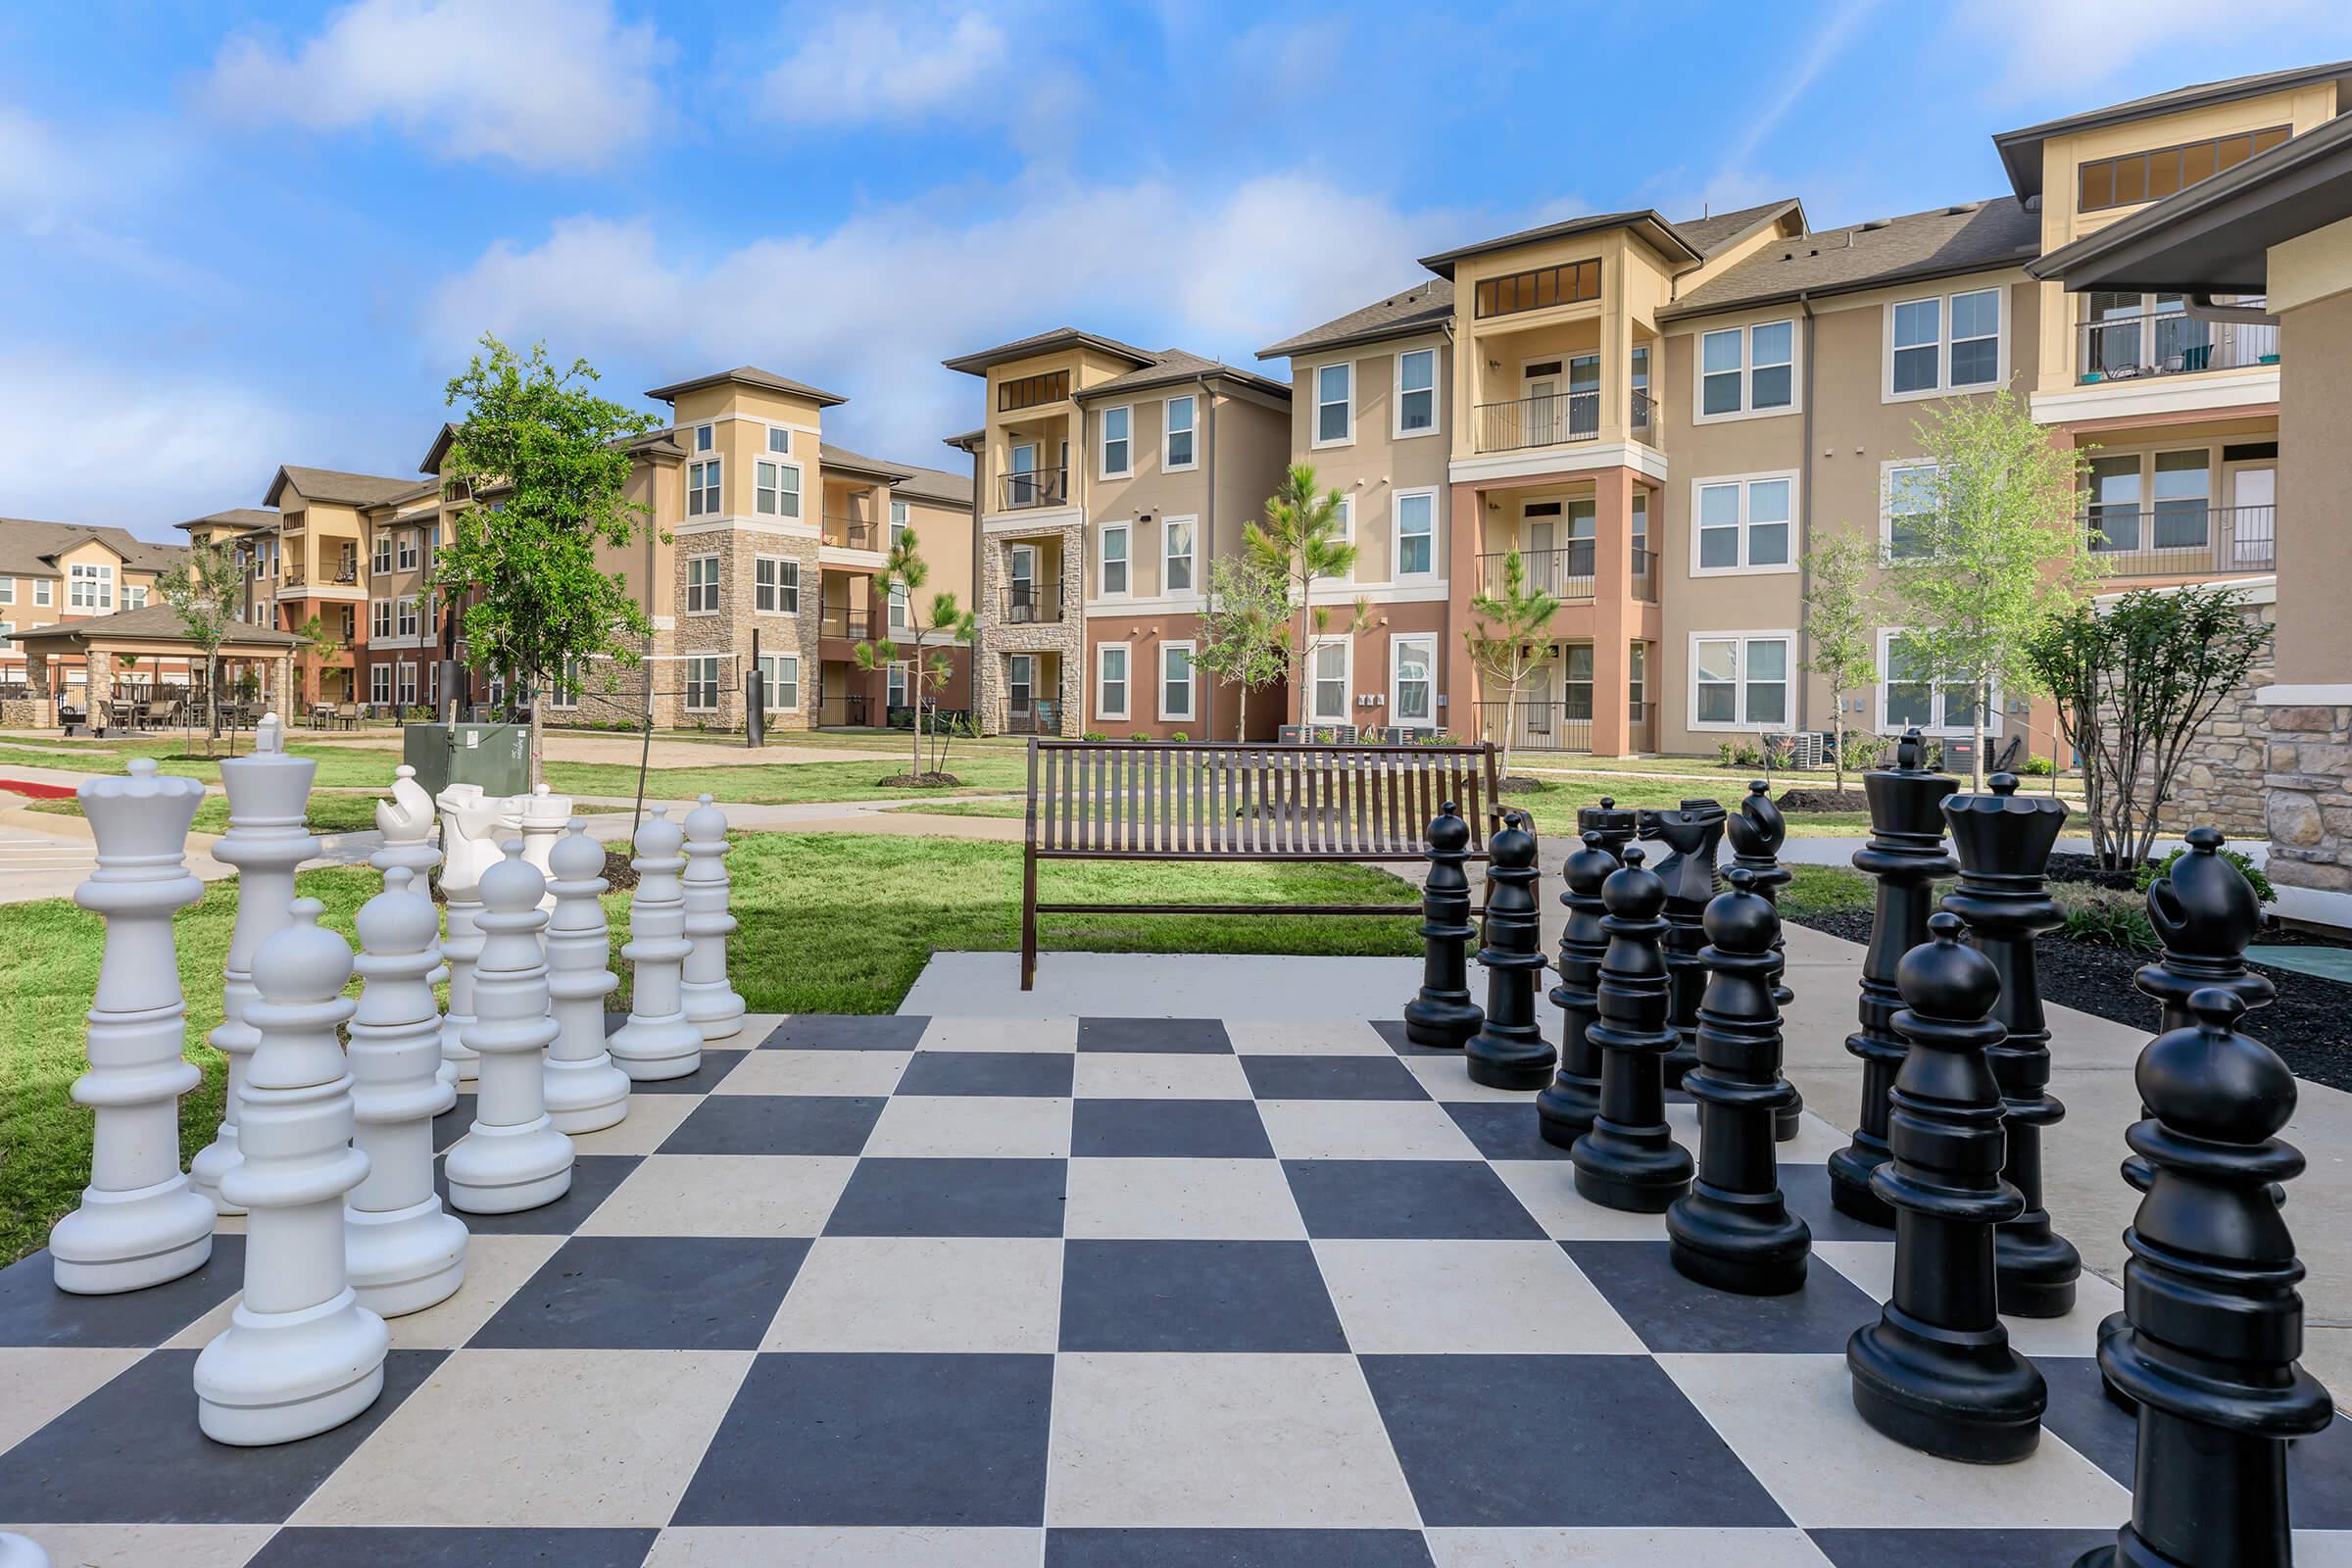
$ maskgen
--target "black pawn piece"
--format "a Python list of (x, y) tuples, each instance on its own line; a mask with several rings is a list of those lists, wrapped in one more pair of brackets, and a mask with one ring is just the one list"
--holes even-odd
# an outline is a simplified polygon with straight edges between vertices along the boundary
[(1872, 1187), (1871, 1175), (1887, 1157), (1888, 1097), (1907, 1048), (1890, 1023), (1901, 1003), (1895, 975), (1902, 956), (1927, 939), (1927, 925), (1934, 906), (1931, 881), (1954, 874), (1957, 863), (1943, 852), (1941, 802), (1957, 788), (1957, 780), (1919, 766), (1925, 745), (1918, 731), (1910, 730), (1898, 741), (1895, 766), (1864, 773), (1873, 836), (1852, 858), (1854, 866), (1877, 879), (1874, 921), (1859, 983), (1859, 1031), (1847, 1038), (1844, 1048), (1864, 1064), (1858, 1119), (1848, 1147), (1835, 1152), (1828, 1161), (1833, 1201), (1839, 1211), (1867, 1223), (1889, 1227), (1894, 1215)]
[(1467, 981), (1468, 945), (1477, 933), (1471, 922), (1472, 892), (1464, 867), (1471, 834), (1454, 802), (1446, 802), (1427, 833), (1429, 866), (1424, 887), (1422, 936), (1425, 947), (1424, 982), (1417, 996), (1404, 1009), (1407, 1039), (1414, 1045), (1458, 1050), (1479, 1029), (1484, 1015), (1471, 997)]
[(2061, 925), (2063, 916), (2043, 884), (2048, 861), (2069, 813), (2063, 802), (2044, 796), (2019, 796), (2016, 776), (1996, 772), (1987, 795), (1954, 795), (1942, 804), (1960, 869), (1959, 885), (1943, 900), (1944, 907), (1966, 920), (1975, 945), (1991, 962), (2001, 984), (1992, 1014), (2007, 1035), (1985, 1053), (2003, 1101), (2007, 1149), (2003, 1176), (2018, 1190), (2025, 1205), (2020, 1217), (1999, 1226), (1995, 1238), (1999, 1308), (2005, 1314), (2040, 1318), (2063, 1316), (2073, 1307), (2082, 1267), (2077, 1248), (2054, 1232), (2043, 1202), (2042, 1131), (2062, 1119), (2065, 1106), (2048, 1092), (2051, 1067), (2050, 1037), (2038, 989), (2034, 938)]
[(1603, 795), (1596, 806), (1580, 808), (1577, 825), (1579, 835), (1597, 832), (1602, 840), (1599, 847), (1609, 855), (1613, 861), (1621, 863), (1625, 849), (1640, 837), (1640, 815), (1635, 809), (1617, 808), (1612, 796)]
[(1544, 968), (1538, 898), (1537, 843), (1525, 811), (1506, 812), (1504, 828), (1490, 841), (1489, 889), (1484, 943), (1478, 956), (1489, 984), (1484, 1025), (1465, 1047), (1469, 1077), (1476, 1083), (1496, 1089), (1541, 1090), (1552, 1080), (1556, 1053), (1543, 1035), (1537, 1018), (1537, 1000)]
[[(1792, 880), (1792, 873), (1780, 864), (1778, 854), (1788, 832), (1785, 817), (1770, 798), (1766, 781), (1752, 780), (1738, 811), (1726, 817), (1726, 837), (1734, 852), (1734, 864), (1752, 873), (1755, 892), (1777, 906), (1778, 891)], [(1775, 1116), (1775, 1137), (1784, 1142), (1794, 1138), (1801, 1128), (1802, 1096), (1791, 1084), (1788, 1099)], [(1781, 968), (1773, 977), (1773, 998), (1777, 1006), (1785, 1009), (1795, 998), (1785, 982), (1785, 939), (1776, 935), (1774, 951), (1781, 960)]]
[(1778, 1109), (1795, 1091), (1779, 1076), (1782, 1037), (1773, 980), (1783, 961), (1772, 948), (1780, 923), (1772, 904), (1757, 892), (1753, 872), (1736, 867), (1728, 875), (1733, 888), (1710, 903), (1704, 919), (1710, 945), (1701, 953), (1711, 974), (1698, 1016), (1698, 1064), (1685, 1075), (1684, 1087), (1698, 1103), (1701, 1134), (1697, 1177), (1690, 1191), (1671, 1206), (1666, 1221), (1674, 1266), (1687, 1277), (1713, 1288), (1747, 1295), (1785, 1295), (1803, 1287), (1811, 1239), (1805, 1221), (1789, 1214), (1778, 1184), (1774, 1121)]
[(2298, 1092), (2290, 1071), (2269, 1048), (2235, 1030), (2245, 1004), (2230, 991), (2211, 987), (2184, 999), (2193, 1023), (2155, 1038), (2139, 1056), (2134, 1081), (2151, 1114), (2129, 1130), (2128, 1142), (2151, 1166), (2152, 1182), (2126, 1236), (2126, 1330), (2099, 1348), (2101, 1370), (2138, 1403), (2132, 1518), (2113, 1545), (2079, 1558), (2078, 1568), (2285, 1568), (2291, 1561), (2286, 1464), (2287, 1440), (2325, 1430), (2331, 1418), (2330, 1396), (2296, 1361), (2302, 1343), (2301, 1264), (2272, 1187), (2302, 1172), (2304, 1157), (2275, 1136), (2292, 1115)]
[(1892, 1091), (1891, 1156), (1874, 1172), (1874, 1187), (1897, 1216), (1893, 1290), (1880, 1321), (1857, 1330), (1846, 1347), (1853, 1401), (1868, 1424), (1898, 1443), (1936, 1456), (1979, 1464), (2023, 1460), (2036, 1446), (2047, 1392), (2040, 1371), (2012, 1348), (1997, 1313), (1993, 1228), (2020, 1215), (2023, 1200), (2000, 1176), (2003, 1157), (2002, 1103), (1984, 1052), (2007, 1033), (1989, 1014), (2000, 981), (1989, 959), (1959, 942), (1964, 926), (1958, 915), (1938, 913), (1930, 920), (1931, 941), (1905, 955), (1897, 969), (1902, 1007), (1891, 1022), (1911, 1042)]
[(1559, 900), (1568, 911), (1555, 963), (1561, 980), (1549, 993), (1549, 1000), (1561, 1009), (1563, 1026), (1558, 1075), (1537, 1100), (1542, 1138), (1567, 1149), (1592, 1125), (1598, 1108), (1601, 1080), (1600, 1051), (1587, 1033), (1597, 1020), (1597, 984), (1608, 938), (1602, 927), (1602, 884), (1619, 866), (1597, 828), (1583, 833), (1583, 847), (1569, 855), (1563, 866), (1564, 889)]
[(1719, 801), (1687, 799), (1679, 810), (1646, 810), (1641, 813), (1642, 837), (1663, 842), (1671, 852), (1656, 870), (1667, 891), (1664, 916), (1668, 924), (1664, 945), (1671, 987), (1670, 1022), (1679, 1038), (1662, 1064), (1666, 1087), (1679, 1087), (1685, 1073), (1696, 1063), (1697, 1013), (1708, 976), (1698, 955), (1706, 944), (1703, 922), (1706, 906), (1718, 892), (1716, 861), (1727, 816)]
[(1692, 1174), (1692, 1158), (1674, 1140), (1664, 1116), (1662, 1060), (1677, 1039), (1669, 1022), (1669, 982), (1661, 941), (1667, 926), (1658, 915), (1667, 896), (1662, 881), (1642, 866), (1642, 851), (1628, 847), (1624, 867), (1608, 876), (1602, 886), (1607, 941), (1596, 991), (1598, 1018), (1588, 1038), (1602, 1051), (1600, 1107), (1591, 1127), (1571, 1148), (1575, 1188), (1586, 1199), (1608, 1207), (1639, 1212), (1663, 1212), (1684, 1193)]

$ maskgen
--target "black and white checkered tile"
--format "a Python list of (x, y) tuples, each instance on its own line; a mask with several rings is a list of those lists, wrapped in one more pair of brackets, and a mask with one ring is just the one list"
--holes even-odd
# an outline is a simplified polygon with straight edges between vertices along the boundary
[[(572, 1195), (541, 1211), (475, 1222), (467, 1284), (449, 1303), (395, 1322), (382, 1399), (344, 1429), (282, 1448), (227, 1449), (197, 1434), (190, 1368), (238, 1290), (243, 1238), (228, 1233), (197, 1275), (135, 1296), (74, 1299), (53, 1290), (44, 1253), (0, 1272), (0, 1523), (40, 1541), (59, 1564), (295, 1565), (814, 1564), (908, 1568), (1265, 1568), (1321, 1565), (2021, 1568), (2067, 1563), (2127, 1518), (2133, 1429), (2099, 1394), (2091, 1335), (2117, 1294), (2093, 1279), (2069, 1319), (2011, 1325), (2052, 1389), (2045, 1441), (2027, 1463), (1986, 1470), (1930, 1460), (1877, 1439), (1851, 1412), (1841, 1348), (1887, 1286), (1890, 1239), (1833, 1210), (1821, 1162), (1842, 1139), (1819, 1119), (1783, 1150), (1785, 1187), (1818, 1244), (1807, 1289), (1770, 1301), (1711, 1294), (1672, 1271), (1659, 1218), (1613, 1213), (1576, 1198), (1562, 1152), (1538, 1138), (1532, 1100), (1470, 1085), (1457, 1057), (1410, 1049), (1392, 1026), (1176, 1019), (767, 1018), (692, 1078), (638, 1097), (622, 1126), (583, 1140)], [(2299, 1561), (2352, 1565), (2352, 1435), (2342, 1422), (2294, 1455)], [(1694, 1142), (1693, 1107), (1669, 1110)]]

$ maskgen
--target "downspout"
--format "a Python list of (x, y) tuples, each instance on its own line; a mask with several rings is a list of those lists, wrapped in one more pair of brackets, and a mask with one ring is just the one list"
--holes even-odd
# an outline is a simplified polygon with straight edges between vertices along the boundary
[[(1809, 599), (1811, 531), (1814, 490), (1814, 417), (1815, 315), (1810, 306), (1808, 291), (1800, 291), (1796, 299), (1803, 318), (1803, 397), (1798, 524), (1800, 602), (1798, 615), (1798, 672), (1807, 670), (1812, 641), (1804, 606)], [(1810, 679), (1797, 681), (1796, 732), (1810, 730)]]
[(2183, 311), (2189, 318), (2214, 323), (2276, 326), (2278, 318), (2268, 312), (2267, 307), (2226, 306), (2215, 304), (2211, 292), (2194, 292), (2183, 295)]
[[(1203, 603), (1203, 613), (1213, 612), (1213, 566), (1216, 560), (1216, 452), (1215, 439), (1216, 402), (1205, 371), (1196, 377), (1201, 411), (1196, 421), (1203, 448), (1202, 461), (1206, 490), (1202, 512), (1202, 538), (1196, 556), (1196, 578)], [(1200, 695), (1199, 723), (1203, 741), (1217, 736), (1214, 710), (1215, 683), (1204, 676), (1196, 663), (1194, 678)], [(1163, 428), (1163, 454), (1166, 434)]]

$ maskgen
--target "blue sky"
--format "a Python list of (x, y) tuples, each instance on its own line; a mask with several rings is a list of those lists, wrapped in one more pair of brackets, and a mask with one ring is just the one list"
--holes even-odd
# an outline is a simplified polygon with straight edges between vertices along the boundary
[(939, 368), (941, 358), (1061, 322), (1250, 364), (1256, 347), (1422, 278), (1415, 255), (1581, 211), (1653, 205), (1675, 218), (1793, 193), (1820, 226), (2004, 192), (1992, 131), (2195, 80), (2352, 56), (2352, 9), (2335, 0), (2238, 0), (2223, 27), (2191, 0), (1831, 0), (1827, 3), (1241, 4), (654, 5), (637, 0), (363, 0), (340, 6), (36, 0), (0, 18), (0, 513), (117, 524), (164, 538), (174, 520), (259, 500), (279, 462), (410, 474), (439, 424), (442, 387), (485, 329), (593, 362), (612, 396), (746, 362), (848, 394), (827, 434), (861, 451), (944, 466), (940, 437), (979, 422), (976, 383)]

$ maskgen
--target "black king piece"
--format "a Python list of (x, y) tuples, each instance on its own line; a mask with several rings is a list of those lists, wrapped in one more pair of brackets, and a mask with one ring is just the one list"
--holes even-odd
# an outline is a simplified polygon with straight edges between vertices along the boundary
[(1703, 921), (1706, 906), (1719, 891), (1716, 861), (1726, 823), (1726, 813), (1719, 801), (1686, 799), (1681, 808), (1644, 810), (1640, 813), (1642, 838), (1663, 842), (1671, 852), (1655, 870), (1666, 888), (1664, 948), (1671, 988), (1669, 1022), (1678, 1039), (1663, 1060), (1664, 1086), (1679, 1089), (1684, 1073), (1696, 1063), (1697, 1015), (1708, 973), (1698, 955), (1706, 945)]
[(1897, 743), (1895, 767), (1864, 773), (1874, 836), (1853, 858), (1854, 866), (1877, 879), (1874, 922), (1859, 983), (1859, 1029), (1844, 1045), (1863, 1064), (1859, 1114), (1850, 1143), (1828, 1159), (1833, 1201), (1839, 1211), (1870, 1224), (1891, 1226), (1894, 1214), (1872, 1189), (1871, 1175), (1887, 1157), (1888, 1095), (1907, 1050), (1891, 1022), (1902, 1004), (1895, 977), (1903, 955), (1927, 940), (1927, 924), (1934, 907), (1931, 881), (1954, 874), (1957, 863), (1944, 852), (1941, 802), (1957, 788), (1957, 780), (1920, 766), (1925, 747), (1918, 730), (1910, 730)]
[(1471, 997), (1467, 979), (1468, 945), (1477, 934), (1471, 922), (1472, 890), (1464, 869), (1471, 833), (1455, 803), (1446, 802), (1429, 827), (1422, 923), (1418, 929), (1425, 946), (1424, 981), (1417, 995), (1404, 1008), (1407, 1038), (1415, 1045), (1458, 1050), (1479, 1029), (1484, 1015)]
[(1543, 1036), (1537, 1017), (1537, 1001), (1544, 964), (1536, 888), (1538, 844), (1525, 811), (1507, 811), (1504, 826), (1490, 842), (1489, 887), (1484, 943), (1478, 956), (1488, 978), (1489, 990), (1484, 1025), (1464, 1046), (1470, 1080), (1491, 1088), (1536, 1091), (1551, 1082), (1555, 1061), (1553, 1047)]
[(1549, 991), (1549, 1000), (1561, 1009), (1562, 1029), (1559, 1067), (1555, 1080), (1537, 1097), (1541, 1136), (1548, 1143), (1568, 1149), (1591, 1125), (1598, 1106), (1602, 1071), (1599, 1048), (1592, 1043), (1587, 1032), (1598, 1019), (1596, 988), (1608, 939), (1602, 927), (1602, 884), (1619, 867), (1597, 829), (1583, 833), (1583, 846), (1565, 858), (1561, 902), (1567, 911), (1555, 965), (1561, 981)]
[[(1788, 830), (1784, 815), (1770, 799), (1768, 783), (1752, 779), (1737, 812), (1726, 815), (1726, 836), (1733, 850), (1735, 866), (1750, 872), (1754, 891), (1776, 906), (1779, 890), (1793, 878), (1777, 858)], [(1775, 1114), (1775, 1137), (1782, 1141), (1793, 1139), (1801, 1128), (1802, 1097), (1793, 1084), (1788, 1084), (1788, 1098)], [(1773, 950), (1782, 966), (1772, 976), (1775, 1006), (1785, 1009), (1795, 998), (1785, 982), (1785, 938), (1776, 935)]]

